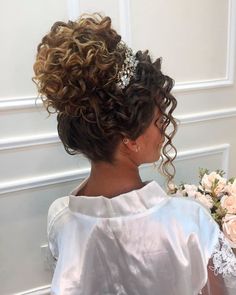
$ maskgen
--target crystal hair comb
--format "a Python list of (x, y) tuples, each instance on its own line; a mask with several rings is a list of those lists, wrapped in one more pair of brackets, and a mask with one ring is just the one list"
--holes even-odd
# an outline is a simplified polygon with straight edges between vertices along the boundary
[(117, 78), (117, 84), (119, 88), (124, 89), (130, 83), (130, 79), (134, 76), (136, 67), (138, 63), (138, 61), (135, 56), (132, 49), (127, 46), (124, 42), (119, 42), (117, 45), (117, 49), (121, 48), (122, 49), (126, 48), (125, 49), (125, 59), (121, 69), (118, 73)]

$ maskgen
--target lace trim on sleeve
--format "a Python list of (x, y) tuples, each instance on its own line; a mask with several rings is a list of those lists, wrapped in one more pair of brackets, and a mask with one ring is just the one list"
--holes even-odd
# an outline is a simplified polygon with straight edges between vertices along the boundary
[(213, 273), (216, 275), (221, 274), (223, 278), (224, 278), (232, 276), (236, 276), (236, 257), (233, 252), (229, 243), (226, 239), (223, 233), (223, 232), (220, 231), (219, 236), (219, 240), (213, 252), (212, 256), (213, 266), (210, 266), (210, 269), (215, 272)]

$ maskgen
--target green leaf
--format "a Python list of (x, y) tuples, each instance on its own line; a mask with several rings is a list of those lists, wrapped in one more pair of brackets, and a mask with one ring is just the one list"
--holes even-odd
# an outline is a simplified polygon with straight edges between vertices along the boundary
[(225, 173), (223, 170), (219, 169), (217, 169), (216, 172), (218, 174), (222, 177), (226, 174)]
[(228, 182), (228, 183), (232, 184), (234, 182), (235, 178), (236, 177), (233, 177), (229, 179)]
[(199, 168), (199, 175), (200, 181), (202, 179), (205, 174), (209, 175), (207, 174), (209, 174), (209, 170), (205, 168)]

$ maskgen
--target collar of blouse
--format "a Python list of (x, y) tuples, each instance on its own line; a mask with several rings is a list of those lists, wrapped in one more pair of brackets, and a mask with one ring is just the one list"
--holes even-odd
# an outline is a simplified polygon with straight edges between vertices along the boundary
[(109, 218), (125, 216), (130, 216), (134, 214), (141, 214), (139, 213), (147, 214), (153, 207), (153, 209), (164, 204), (169, 198), (163, 190), (156, 181), (150, 181), (142, 188), (125, 193), (112, 198), (107, 198), (103, 196), (94, 196), (96, 197), (88, 196), (76, 196), (76, 193), (85, 185), (89, 178), (86, 178), (79, 186), (75, 188), (69, 196), (69, 209), (74, 212), (76, 212), (85, 215), (96, 217)]

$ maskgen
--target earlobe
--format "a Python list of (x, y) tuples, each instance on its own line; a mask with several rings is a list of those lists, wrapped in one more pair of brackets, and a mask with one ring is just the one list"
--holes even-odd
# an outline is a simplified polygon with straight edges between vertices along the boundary
[(139, 147), (137, 144), (136, 149), (135, 151), (138, 152), (140, 151), (140, 145)]

